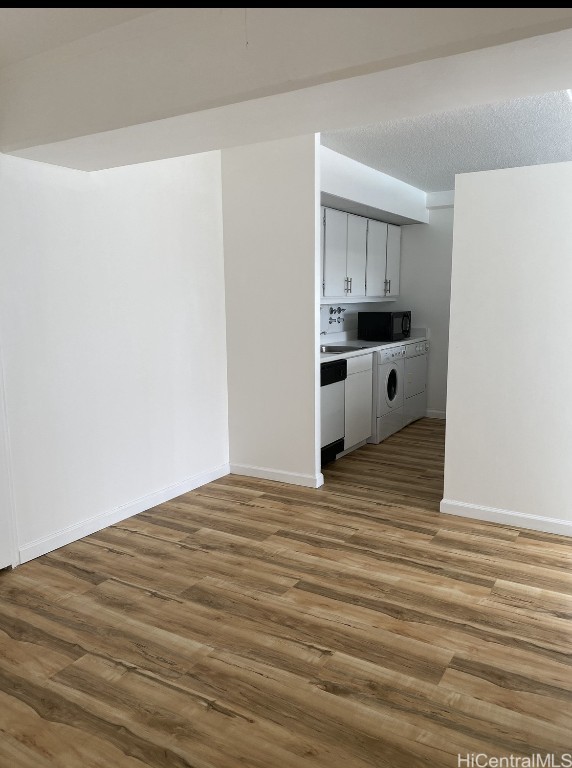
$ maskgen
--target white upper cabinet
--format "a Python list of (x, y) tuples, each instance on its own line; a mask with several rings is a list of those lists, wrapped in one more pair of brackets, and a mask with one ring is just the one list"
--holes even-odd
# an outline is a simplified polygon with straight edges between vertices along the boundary
[(366, 276), (367, 286), (366, 295), (378, 297), (385, 295), (386, 282), (386, 258), (388, 225), (384, 223), (369, 219), (368, 224), (367, 251), (367, 261)]
[(345, 295), (347, 279), (346, 264), (348, 224), (348, 213), (326, 208), (324, 219), (324, 240), (323, 295), (327, 297), (340, 297)]
[(352, 300), (363, 299), (396, 298), (399, 294), (400, 250), (401, 228), (396, 226), (330, 208), (324, 207), (322, 219), (322, 297)]
[(365, 296), (366, 278), (367, 229), (368, 221), (364, 217), (348, 214), (347, 262), (346, 269), (346, 274), (347, 280), (345, 294), (350, 297)]
[(401, 227), (388, 224), (387, 247), (386, 272), (385, 276), (386, 280), (386, 290), (385, 295), (389, 297), (398, 297), (400, 290), (400, 259), (401, 237)]

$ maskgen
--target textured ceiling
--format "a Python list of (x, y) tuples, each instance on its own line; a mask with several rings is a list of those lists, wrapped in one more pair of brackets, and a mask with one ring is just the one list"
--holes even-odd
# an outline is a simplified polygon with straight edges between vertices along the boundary
[(454, 189), (455, 174), (572, 160), (572, 99), (566, 90), (551, 93), (409, 119), (404, 119), (347, 130), (322, 133), (321, 140), (323, 145), (414, 186), (428, 192)]

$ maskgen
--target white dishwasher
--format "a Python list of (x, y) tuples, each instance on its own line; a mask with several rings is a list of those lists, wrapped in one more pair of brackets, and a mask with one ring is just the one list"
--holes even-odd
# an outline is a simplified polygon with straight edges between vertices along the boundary
[(321, 464), (323, 465), (335, 459), (336, 455), (344, 450), (345, 416), (345, 381), (347, 377), (347, 359), (321, 363), (320, 375), (321, 445)]

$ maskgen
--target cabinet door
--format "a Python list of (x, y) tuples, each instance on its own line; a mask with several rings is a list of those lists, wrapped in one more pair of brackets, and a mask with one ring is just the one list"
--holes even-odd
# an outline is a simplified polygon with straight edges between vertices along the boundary
[(326, 208), (325, 213), (324, 246), (324, 296), (341, 297), (345, 295), (346, 278), (347, 274), (346, 269), (348, 214), (337, 210)]
[(347, 449), (367, 439), (372, 433), (372, 369), (349, 375), (345, 383), (345, 434), (344, 447)]
[(368, 222), (367, 245), (366, 288), (366, 296), (385, 296), (386, 262), (387, 234), (388, 224), (369, 219)]
[(365, 296), (366, 261), (367, 245), (367, 219), (363, 217), (350, 214), (348, 214), (347, 247), (347, 259), (348, 295), (352, 297), (359, 296)]
[(399, 297), (400, 268), (401, 227), (393, 225), (388, 225), (387, 246), (386, 273), (385, 277), (387, 281), (387, 291), (385, 295)]

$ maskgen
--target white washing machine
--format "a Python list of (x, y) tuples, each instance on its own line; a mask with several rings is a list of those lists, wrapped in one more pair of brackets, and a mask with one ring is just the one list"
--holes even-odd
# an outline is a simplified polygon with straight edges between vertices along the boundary
[(406, 353), (405, 346), (398, 346), (376, 352), (377, 363), (374, 367), (374, 396), (372, 422), (372, 435), (368, 442), (377, 444), (395, 432), (399, 431), (405, 425), (404, 404), (405, 379), (404, 372), (404, 360)]

